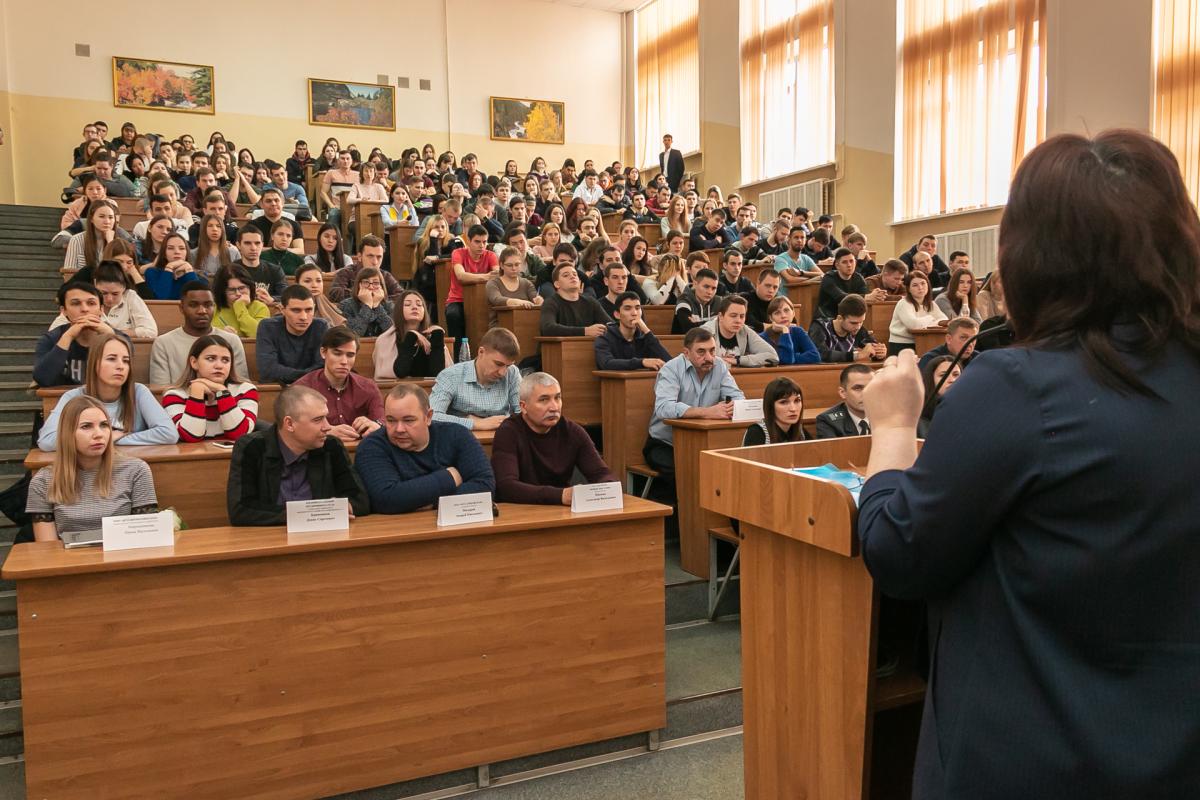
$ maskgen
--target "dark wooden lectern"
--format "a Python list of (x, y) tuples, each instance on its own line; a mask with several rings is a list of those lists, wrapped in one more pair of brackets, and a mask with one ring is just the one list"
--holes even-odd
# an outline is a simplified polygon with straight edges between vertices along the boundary
[(832, 464), (845, 469), (866, 467), (870, 449), (869, 436), (706, 452), (700, 455), (700, 506), (741, 521), (741, 591), (746, 799), (751, 800), (862, 798), (870, 797), (871, 743), (875, 713), (922, 701), (925, 685), (907, 663), (890, 676), (875, 680), (878, 597), (871, 578), (859, 556), (855, 533), (856, 505), (846, 487), (791, 472), (791, 468)]

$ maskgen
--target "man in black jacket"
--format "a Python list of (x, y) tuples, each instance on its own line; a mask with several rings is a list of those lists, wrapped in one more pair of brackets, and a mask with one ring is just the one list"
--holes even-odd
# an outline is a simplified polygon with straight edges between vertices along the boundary
[(672, 148), (673, 136), (667, 133), (662, 139), (664, 148), (659, 157), (660, 171), (666, 176), (667, 184), (673, 194), (678, 193), (684, 172), (684, 160), (681, 152)]
[(910, 271), (913, 269), (913, 255), (919, 251), (927, 252), (931, 257), (933, 264), (931, 274), (931, 284), (934, 289), (944, 288), (949, 284), (950, 272), (948, 265), (937, 254), (937, 242), (935, 236), (927, 234), (921, 237), (917, 244), (900, 256), (900, 260), (904, 262)]
[(759, 271), (754, 291), (741, 294), (747, 301), (748, 306), (746, 324), (760, 334), (769, 320), (768, 308), (771, 302), (777, 295), (781, 286), (781, 278), (778, 272), (765, 268)]
[(870, 426), (867, 419), (863, 399), (863, 392), (874, 376), (874, 370), (866, 365), (855, 363), (842, 370), (838, 392), (843, 401), (817, 416), (816, 421), (816, 433), (818, 439), (865, 435), (870, 434)]
[(616, 321), (608, 325), (605, 331), (595, 342), (595, 356), (597, 368), (601, 370), (630, 370), (645, 369), (658, 370), (671, 357), (643, 320), (641, 304), (636, 293), (628, 291), (616, 296), (614, 316)]
[(286, 521), (287, 501), (346, 497), (349, 501), (351, 518), (369, 513), (368, 497), (343, 445), (337, 438), (328, 435), (331, 427), (327, 419), (327, 403), (318, 392), (306, 387), (292, 386), (281, 392), (275, 404), (276, 426), (242, 436), (234, 447), (227, 488), (227, 507), (230, 523), (235, 526), (283, 525)]

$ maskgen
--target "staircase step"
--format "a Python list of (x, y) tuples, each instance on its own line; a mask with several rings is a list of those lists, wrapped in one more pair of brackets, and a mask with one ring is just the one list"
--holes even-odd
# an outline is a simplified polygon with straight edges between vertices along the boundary
[(0, 676), (19, 675), (18, 639), (17, 630), (13, 628), (8, 630), (0, 630)]
[[(32, 415), (28, 420), (13, 422), (0, 421), (0, 449), (11, 450), (25, 449), (27, 451), (31, 445), (31, 431)], [(3, 479), (8, 476), (0, 476), (0, 492), (12, 483)], [(5, 523), (0, 515), (0, 527)]]
[(0, 421), (8, 422), (23, 423), (28, 427), (32, 424), (34, 412), (42, 410), (42, 403), (36, 399), (28, 401), (0, 401)]
[(14, 449), (12, 450), (0, 450), (0, 476), (9, 475), (19, 475), (25, 472), (24, 461), (28, 454), (29, 449)]
[(26, 348), (0, 348), (0, 365), (23, 366), (32, 367), (34, 356), (34, 348), (28, 347)]
[(0, 402), (5, 401), (27, 401), (35, 398), (31, 390), (31, 381), (17, 379), (5, 380), (5, 378), (10, 378), (12, 375), (0, 374)]
[(11, 336), (2, 324), (0, 324), (0, 349), (13, 349), (25, 347), (34, 348), (41, 334), (16, 334)]

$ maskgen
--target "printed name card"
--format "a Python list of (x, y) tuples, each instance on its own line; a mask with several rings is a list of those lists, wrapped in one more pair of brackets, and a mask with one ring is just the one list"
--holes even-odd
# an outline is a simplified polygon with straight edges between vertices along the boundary
[(437, 526), (452, 526), (483, 523), (492, 521), (492, 496), (490, 492), (481, 492), (463, 495), (451, 495), (441, 497), (439, 501), (437, 522)]
[(734, 400), (732, 420), (737, 421), (759, 421), (764, 419), (763, 404), (763, 399), (740, 399)]
[(348, 530), (349, 526), (349, 508), (347, 498), (331, 498), (322, 500), (290, 501), (286, 504), (288, 534)]
[(174, 547), (174, 512), (169, 509), (153, 514), (142, 514), (106, 517), (102, 521), (102, 543), (104, 552), (152, 547)]
[(576, 485), (572, 489), (571, 512), (579, 512), (619, 510), (623, 509), (623, 491), (621, 482), (606, 482), (602, 483)]

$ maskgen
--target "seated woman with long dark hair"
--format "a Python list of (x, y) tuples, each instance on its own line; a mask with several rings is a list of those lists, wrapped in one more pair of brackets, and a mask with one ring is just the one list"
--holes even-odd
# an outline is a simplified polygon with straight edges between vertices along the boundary
[(254, 429), (258, 414), (258, 391), (252, 383), (241, 381), (236, 371), (234, 354), (229, 342), (219, 336), (211, 334), (197, 338), (189, 351), (186, 368), (177, 385), (164, 392), (162, 404), (174, 423), (181, 441), (192, 442), (214, 439), (233, 441)]
[(373, 356), (376, 380), (434, 377), (452, 361), (446, 342), (445, 329), (431, 323), (423, 295), (414, 289), (403, 291), (395, 304), (394, 325), (377, 338)]
[(743, 446), (753, 446), (788, 442), (803, 441), (808, 438), (803, 429), (802, 418), (804, 410), (804, 402), (801, 387), (789, 378), (782, 377), (773, 379), (765, 388), (763, 398), (764, 419), (748, 428), (743, 438)]
[(158, 510), (152, 474), (147, 464), (140, 459), (118, 455), (114, 448), (113, 428), (104, 404), (91, 396), (77, 395), (62, 405), (56, 422), (55, 437), (59, 443), (52, 466), (42, 468), (31, 479), (25, 510), (32, 516), (34, 538), (38, 541), (56, 541), (62, 534), (100, 529), (105, 517), (154, 512)]
[[(921, 371), (925, 400), (917, 430), (918, 437), (925, 437), (937, 408), (947, 391), (962, 374), (961, 362), (950, 367), (955, 357), (950, 355), (946, 355), (931, 359)], [(938, 386), (945, 377), (945, 382)]]

